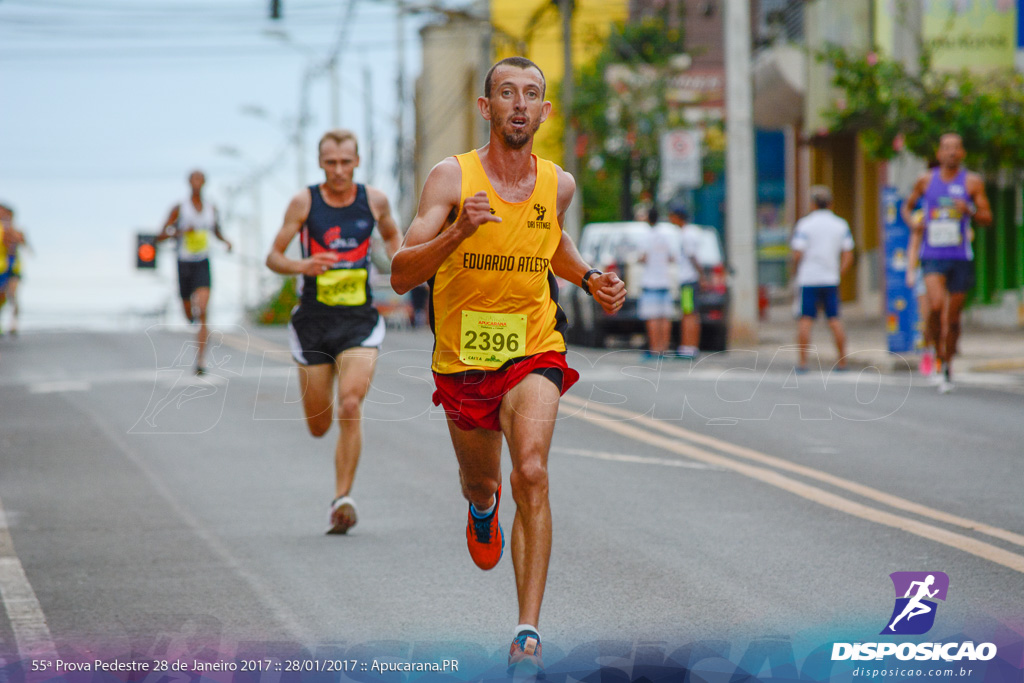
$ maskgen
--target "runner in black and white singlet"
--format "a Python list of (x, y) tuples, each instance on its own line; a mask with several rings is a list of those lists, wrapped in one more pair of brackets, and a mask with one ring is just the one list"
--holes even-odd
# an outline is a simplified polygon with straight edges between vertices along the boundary
[[(319, 144), (319, 164), (325, 175), (325, 181), (300, 191), (290, 203), (266, 261), (268, 268), (283, 275), (301, 275), (300, 303), (293, 312), (289, 328), (291, 351), (297, 362), (305, 416), (309, 430), (316, 438), (325, 435), (336, 415), (341, 429), (335, 451), (335, 497), (330, 506), (328, 534), (345, 534), (357, 521), (355, 504), (350, 494), (361, 450), (361, 412), (385, 330), (384, 321), (373, 306), (369, 280), (371, 233), (376, 225), (390, 260), (401, 244), (401, 234), (391, 214), (387, 197), (375, 188), (354, 182), (354, 172), (359, 163), (357, 140), (351, 131), (335, 130), (325, 134)], [(301, 261), (285, 256), (286, 248), (298, 234), (302, 249)], [(336, 397), (333, 389), (337, 377)]]
[(203, 358), (208, 337), (207, 311), (211, 288), (211, 278), (209, 256), (209, 243), (211, 234), (224, 243), (230, 253), (233, 246), (221, 233), (216, 208), (202, 198), (202, 189), (205, 183), (205, 175), (197, 169), (188, 176), (191, 192), (188, 198), (173, 207), (161, 231), (156, 238), (157, 243), (172, 238), (176, 238), (179, 286), (179, 293), (182, 300), (184, 315), (191, 322), (198, 322), (196, 365), (195, 372), (198, 376), (204, 374)]

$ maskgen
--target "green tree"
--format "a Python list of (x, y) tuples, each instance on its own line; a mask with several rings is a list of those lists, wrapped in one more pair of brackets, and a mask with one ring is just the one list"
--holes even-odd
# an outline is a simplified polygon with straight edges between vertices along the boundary
[(266, 325), (284, 325), (289, 322), (292, 309), (299, 303), (299, 295), (297, 289), (297, 276), (282, 277), (281, 288), (270, 296), (267, 300), (252, 312), (252, 317), (256, 323)]
[(1011, 71), (977, 75), (964, 70), (959, 72), (940, 72), (932, 69), (930, 52), (924, 48), (915, 74), (894, 60), (879, 57), (878, 52), (858, 53), (836, 45), (829, 45), (818, 54), (818, 59), (831, 67), (839, 97), (823, 112), (830, 133), (857, 132), (868, 156), (876, 160), (889, 160), (904, 149), (922, 158), (932, 158), (940, 136), (947, 131), (961, 134), (968, 153), (967, 164), (991, 177), (998, 169), (1024, 169), (1024, 76)]
[(659, 147), (661, 134), (668, 126), (678, 124), (679, 114), (669, 108), (666, 97), (673, 57), (683, 52), (683, 29), (669, 29), (663, 17), (614, 27), (598, 57), (576, 73), (573, 115), (580, 137), (582, 187), (586, 222), (631, 219), (633, 207), (641, 196), (655, 196), (660, 174)]

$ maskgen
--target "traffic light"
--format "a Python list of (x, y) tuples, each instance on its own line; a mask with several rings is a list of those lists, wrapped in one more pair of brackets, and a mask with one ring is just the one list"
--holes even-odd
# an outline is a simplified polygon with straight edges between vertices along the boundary
[(156, 259), (157, 255), (155, 234), (137, 233), (137, 249), (136, 253), (137, 259), (136, 265), (137, 269), (156, 269), (157, 265)]

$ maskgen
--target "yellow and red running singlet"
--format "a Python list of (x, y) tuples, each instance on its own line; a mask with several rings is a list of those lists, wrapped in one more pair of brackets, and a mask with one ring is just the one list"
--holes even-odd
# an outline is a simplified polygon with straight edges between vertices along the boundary
[(465, 200), (480, 191), (486, 191), (493, 213), (503, 221), (484, 223), (444, 261), (431, 281), (431, 324), (436, 338), (431, 369), (443, 375), (475, 370), (497, 370), (514, 359), (549, 351), (565, 352), (564, 332), (567, 321), (557, 302), (557, 283), (550, 263), (562, 237), (557, 217), (557, 168), (552, 162), (533, 156), (536, 167), (536, 180), (533, 192), (527, 200), (515, 203), (504, 201), (492, 187), (476, 151), (456, 156), (461, 169), (460, 213)]

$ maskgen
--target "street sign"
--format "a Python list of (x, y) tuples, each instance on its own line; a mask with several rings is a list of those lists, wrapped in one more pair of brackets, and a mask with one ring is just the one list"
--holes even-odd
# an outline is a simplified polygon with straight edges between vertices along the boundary
[(661, 184), (660, 191), (663, 198), (668, 199), (679, 189), (700, 187), (703, 183), (702, 174), (700, 133), (696, 130), (682, 129), (674, 129), (664, 133), (661, 138)]

